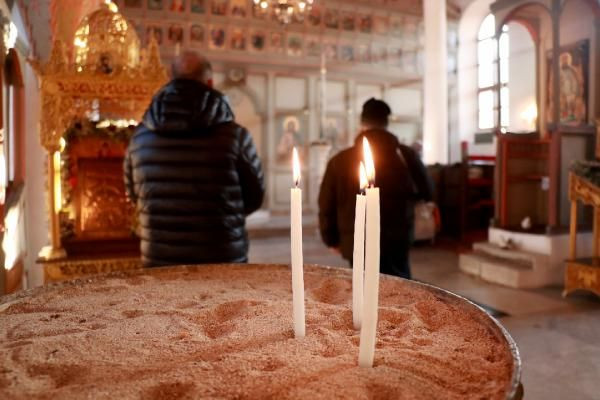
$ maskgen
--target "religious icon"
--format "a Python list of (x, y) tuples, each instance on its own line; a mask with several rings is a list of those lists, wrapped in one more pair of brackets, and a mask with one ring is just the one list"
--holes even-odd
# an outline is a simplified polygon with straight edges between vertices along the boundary
[(204, 0), (191, 0), (191, 10), (193, 13), (197, 13), (201, 14), (205, 13), (205, 4)]
[(327, 60), (337, 60), (338, 56), (338, 48), (336, 44), (334, 43), (325, 43), (324, 46), (324, 50), (325, 56)]
[(101, 72), (105, 74), (109, 74), (113, 72), (113, 63), (111, 54), (107, 52), (101, 54), (99, 58), (98, 63), (97, 69)]
[(214, 15), (221, 16), (225, 16), (227, 15), (228, 7), (228, 0), (212, 0), (211, 5), (211, 13)]
[(246, 46), (246, 38), (243, 31), (239, 29), (236, 29), (231, 32), (231, 48), (234, 50), (241, 50), (241, 51), (245, 50)]
[(402, 37), (402, 34), (403, 20), (399, 18), (392, 18), (390, 21), (390, 31), (391, 35), (395, 37), (400, 38)]
[(354, 49), (352, 45), (342, 45), (340, 48), (340, 58), (341, 60), (346, 62), (350, 62), (354, 61)]
[(306, 50), (307, 56), (312, 57), (320, 57), (322, 48), (320, 39), (317, 37), (311, 37), (307, 39)]
[(342, 19), (342, 26), (345, 31), (354, 31), (355, 29), (355, 18), (354, 14), (348, 13), (344, 13)]
[(163, 8), (163, 0), (148, 0), (147, 5), (148, 9), (151, 10), (162, 10)]
[(334, 10), (327, 10), (325, 13), (324, 22), (326, 27), (332, 29), (338, 29), (339, 27), (339, 19), (338, 12)]
[(171, 0), (169, 10), (175, 12), (184, 12), (185, 10), (185, 0)]
[(373, 24), (372, 16), (368, 15), (360, 15), (358, 18), (358, 26), (361, 33), (371, 33)]
[(403, 52), (402, 48), (391, 48), (389, 51), (389, 61), (391, 65), (398, 67), (402, 67), (402, 60)]
[(389, 29), (388, 28), (388, 22), (387, 18), (378, 16), (374, 18), (373, 23), (373, 29), (375, 33), (382, 35), (387, 35)]
[(385, 64), (387, 63), (388, 55), (387, 48), (385, 47), (380, 46), (378, 47), (374, 47), (373, 50), (373, 61), (376, 63), (381, 64)]
[(179, 25), (172, 25), (169, 27), (168, 34), (168, 38), (170, 43), (173, 44), (179, 43), (179, 44), (183, 43), (183, 27)]
[(344, 126), (344, 117), (327, 117), (325, 121), (324, 134), (324, 138), (330, 142), (334, 150), (338, 150), (348, 145), (348, 133)]
[(314, 26), (320, 26), (321, 20), (321, 8), (318, 6), (313, 6), (309, 13), (308, 18), (309, 25)]
[[(579, 125), (587, 123), (587, 86), (589, 62), (589, 41), (585, 40), (571, 46), (567, 47), (561, 49), (559, 57), (559, 123), (569, 125)], [(554, 83), (554, 77), (552, 73), (552, 60), (549, 59), (548, 107), (547, 116), (548, 122), (552, 122), (555, 108), (553, 87)]]
[(275, 52), (282, 52), (284, 48), (284, 43), (283, 34), (279, 32), (272, 32), (271, 35), (271, 40), (270, 45), (271, 49)]
[(142, 0), (125, 0), (124, 3), (125, 7), (132, 8), (140, 8), (142, 5)]
[(260, 31), (256, 31), (251, 34), (251, 49), (255, 51), (263, 51), (266, 45), (266, 36), (264, 32)]
[(237, 17), (245, 17), (246, 15), (246, 5), (247, 5), (245, 0), (232, 0), (231, 3), (231, 15)]
[(287, 51), (288, 55), (292, 56), (297, 57), (302, 55), (302, 49), (303, 41), (301, 36), (297, 34), (289, 34), (288, 37), (288, 42)]
[(276, 159), (278, 164), (287, 165), (291, 165), (292, 148), (296, 147), (300, 153), (302, 153), (303, 141), (300, 132), (300, 122), (297, 116), (292, 115), (284, 118), (281, 125), (282, 133), (280, 134), (276, 149)]
[(195, 45), (202, 43), (204, 40), (204, 28), (200, 25), (192, 25), (190, 29), (190, 42), (193, 44), (197, 44)]
[(153, 36), (159, 46), (160, 45), (162, 44), (162, 40), (163, 36), (162, 28), (160, 26), (150, 25), (146, 27), (146, 37), (148, 42), (148, 44)]
[(366, 44), (362, 44), (358, 46), (358, 51), (357, 60), (361, 62), (362, 63), (371, 63), (372, 59), (371, 58), (371, 53), (370, 46)]
[(223, 49), (225, 45), (226, 34), (224, 28), (218, 27), (213, 27), (210, 32), (210, 47), (213, 49)]

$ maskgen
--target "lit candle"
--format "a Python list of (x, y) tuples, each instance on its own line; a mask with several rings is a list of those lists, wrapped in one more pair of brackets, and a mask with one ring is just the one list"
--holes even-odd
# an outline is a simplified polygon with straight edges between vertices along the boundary
[(293, 316), (295, 337), (299, 338), (305, 336), (305, 319), (304, 296), (303, 267), (302, 232), (302, 192), (300, 188), (300, 165), (297, 151), (295, 147), (293, 150), (293, 174), (294, 186), (291, 190), (291, 250), (292, 272)]
[(361, 328), (363, 301), (364, 258), (364, 251), (365, 241), (364, 243), (366, 208), (366, 201), (365, 190), (368, 184), (368, 181), (364, 165), (361, 161), (359, 171), (359, 177), (361, 193), (356, 196), (355, 222), (354, 231), (353, 271), (353, 318), (354, 328), (358, 330)]
[(365, 252), (364, 302), (363, 317), (360, 336), (359, 359), (359, 366), (364, 367), (372, 367), (374, 358), (374, 353), (376, 341), (376, 332), (378, 316), (379, 275), (380, 265), (380, 203), (379, 189), (375, 187), (375, 171), (373, 159), (370, 147), (366, 138), (363, 141), (365, 164), (369, 185), (366, 191), (366, 229)]

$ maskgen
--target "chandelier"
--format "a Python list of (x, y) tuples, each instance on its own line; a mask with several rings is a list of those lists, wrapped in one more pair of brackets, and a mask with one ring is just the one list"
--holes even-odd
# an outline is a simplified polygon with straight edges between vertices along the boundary
[(311, 10), (314, 0), (253, 0), (255, 13), (265, 16), (272, 12), (281, 24), (289, 24), (293, 19), (301, 23), (304, 19), (306, 14)]

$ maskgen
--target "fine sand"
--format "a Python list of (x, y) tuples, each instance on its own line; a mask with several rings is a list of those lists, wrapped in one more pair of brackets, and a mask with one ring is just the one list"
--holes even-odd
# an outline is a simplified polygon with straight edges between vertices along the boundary
[(247, 399), (504, 399), (513, 373), (512, 355), (502, 333), (480, 310), (441, 292), (437, 293), (408, 282), (383, 276), (381, 281), (378, 338), (373, 369), (357, 367), (359, 334), (352, 326), (351, 271), (307, 266), (305, 270), (306, 312), (306, 338), (293, 338), (290, 270), (283, 266), (206, 266), (155, 270), (131, 274), (119, 274), (42, 288), (0, 299), (0, 399), (186, 399), (190, 398)]

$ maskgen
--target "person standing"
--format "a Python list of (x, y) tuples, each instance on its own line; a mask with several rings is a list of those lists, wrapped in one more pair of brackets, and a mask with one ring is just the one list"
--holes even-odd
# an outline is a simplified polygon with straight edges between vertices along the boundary
[(185, 52), (173, 62), (172, 70), (174, 78), (157, 92), (129, 144), (124, 163), (124, 175), (126, 191), (130, 200), (136, 205), (139, 219), (142, 262), (147, 267), (181, 264), (214, 263), (247, 263), (248, 241), (244, 218), (261, 206), (265, 191), (262, 167), (250, 134), (246, 129), (235, 122), (233, 113), (224, 95), (212, 88), (212, 68), (207, 60), (192, 52)]
[(411, 279), (409, 250), (413, 240), (414, 220), (414, 205), (418, 200), (430, 201), (432, 197), (432, 188), (426, 169), (417, 154), (410, 148), (401, 144), (395, 136), (387, 130), (391, 109), (385, 102), (372, 98), (365, 103), (361, 115), (361, 131), (356, 139), (353, 147), (340, 152), (329, 161), (320, 189), (319, 198), (319, 222), (322, 239), (327, 246), (340, 252), (345, 259), (352, 263), (354, 232), (355, 195), (359, 189), (359, 164), (363, 159), (363, 137), (367, 138), (373, 151), (376, 173), (376, 186), (380, 187), (381, 199), (381, 247), (380, 272)]

